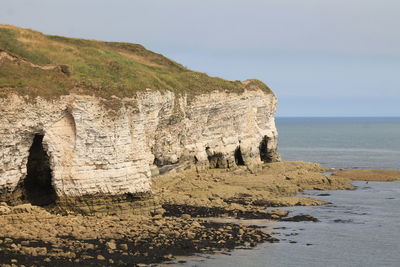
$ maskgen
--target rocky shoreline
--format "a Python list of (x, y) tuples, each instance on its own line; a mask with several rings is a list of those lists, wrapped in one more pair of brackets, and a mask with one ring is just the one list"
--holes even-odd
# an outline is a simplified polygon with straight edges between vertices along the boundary
[(324, 169), (319, 164), (296, 162), (268, 163), (257, 169), (238, 168), (230, 170), (219, 169), (200, 172), (189, 170), (177, 173), (170, 173), (153, 179), (154, 194), (159, 200), (164, 212), (150, 216), (143, 216), (128, 214), (124, 216), (98, 215), (85, 216), (78, 214), (58, 214), (46, 209), (26, 204), (12, 207), (2, 202), (0, 206), (0, 252), (1, 266), (144, 266), (172, 260), (177, 256), (191, 255), (199, 253), (231, 250), (238, 247), (251, 248), (262, 242), (279, 242), (277, 238), (257, 226), (238, 223), (216, 222), (206, 219), (210, 217), (294, 221), (306, 221), (317, 222), (319, 219), (309, 216), (298, 216), (290, 217), (287, 212), (271, 207), (301, 205), (318, 205), (327, 203), (313, 198), (292, 197), (304, 189), (353, 189), (348, 179), (323, 174)]
[(362, 181), (384, 181), (388, 182), (395, 181), (400, 181), (400, 170), (393, 170), (379, 169), (381, 170), (373, 169), (350, 169), (348, 170), (344, 170), (332, 173), (333, 176), (338, 176), (357, 181), (357, 180)]
[[(48, 240), (20, 238), (2, 237), (0, 241), (0, 257), (3, 263), (30, 266), (108, 266), (112, 265), (119, 266), (133, 265), (140, 266), (171, 260), (178, 256), (191, 255), (195, 253), (211, 252), (218, 250), (230, 250), (236, 247), (252, 247), (261, 242), (277, 242), (275, 238), (264, 232), (256, 226), (249, 226), (226, 223), (218, 223), (199, 221), (188, 218), (163, 217), (142, 220), (140, 228), (138, 224), (135, 230), (126, 235), (117, 236), (118, 230), (95, 239), (93, 238), (83, 239), (67, 233), (58, 233), (57, 236)], [(119, 223), (117, 217), (112, 222)], [(81, 227), (77, 225), (72, 227)]]

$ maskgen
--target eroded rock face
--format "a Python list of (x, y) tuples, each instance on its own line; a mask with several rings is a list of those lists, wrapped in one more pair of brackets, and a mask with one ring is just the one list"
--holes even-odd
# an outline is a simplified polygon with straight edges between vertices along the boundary
[[(277, 144), (277, 133), (274, 120), (276, 97), (261, 90), (250, 90), (241, 94), (218, 92), (198, 96), (190, 99), (170, 92), (149, 91), (140, 93), (133, 99), (118, 99), (107, 102), (96, 97), (79, 95), (68, 95), (52, 101), (39, 98), (31, 100), (15, 95), (0, 100), (0, 190), (3, 197), (19, 188), (24, 191), (24, 183), (30, 168), (28, 162), (33, 140), (42, 140), (36, 146), (47, 153), (49, 160), (32, 164), (47, 164), (51, 171), (51, 185), (59, 198), (102, 194), (115, 195), (151, 192), (151, 175), (177, 167), (197, 166), (198, 168), (219, 167), (231, 167), (237, 164), (250, 166), (265, 161), (279, 161), (279, 155), (276, 150)], [(119, 104), (111, 110), (108, 106), (114, 101)]]

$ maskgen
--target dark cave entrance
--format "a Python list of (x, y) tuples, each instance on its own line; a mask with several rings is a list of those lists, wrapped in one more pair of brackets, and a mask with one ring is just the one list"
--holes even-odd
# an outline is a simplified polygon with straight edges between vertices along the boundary
[(261, 160), (265, 162), (271, 162), (271, 157), (268, 148), (268, 144), (269, 138), (266, 136), (264, 136), (259, 146), (260, 156)]
[(36, 134), (29, 152), (27, 167), (27, 175), (25, 179), (23, 184), (26, 200), (30, 202), (32, 205), (45, 206), (51, 204), (55, 202), (57, 197), (56, 193), (52, 185), (52, 171), (50, 167), (49, 157), (43, 147), (43, 143), (42, 143), (44, 135)]
[(206, 147), (206, 151), (209, 163), (209, 167), (212, 168), (223, 168), (228, 166), (228, 164), (224, 164), (224, 155), (221, 153), (210, 152), (210, 147)]
[(245, 164), (245, 162), (244, 162), (240, 146), (238, 146), (235, 151), (234, 154), (235, 162), (237, 166), (244, 166)]

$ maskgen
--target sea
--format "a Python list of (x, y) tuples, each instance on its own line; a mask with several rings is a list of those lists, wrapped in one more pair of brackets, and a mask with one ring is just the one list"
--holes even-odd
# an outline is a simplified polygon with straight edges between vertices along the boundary
[(366, 118), (277, 118), (276, 123), (279, 134), (279, 149), (283, 160), (292, 161), (306, 161), (317, 162), (329, 168), (361, 168), (384, 169), (400, 169), (400, 118)]
[[(322, 199), (331, 203), (325, 206), (284, 208), (293, 214), (309, 214), (319, 219), (321, 222), (287, 222), (244, 221), (240, 222), (265, 226), (265, 231), (273, 234), (280, 239), (279, 243), (269, 243), (261, 244), (252, 249), (236, 249), (228, 253), (218, 253), (210, 255), (201, 255), (185, 258), (185, 262), (175, 266), (207, 267), (214, 266), (218, 267), (251, 266), (282, 267), (302, 266), (313, 267), (344, 267), (348, 266), (373, 267), (383, 266), (400, 267), (400, 182), (370, 182), (358, 181), (353, 183), (358, 189), (349, 191), (306, 191), (301, 194)], [(292, 161), (306, 161), (317, 162), (332, 169), (349, 168), (400, 169), (400, 118), (361, 118), (276, 118), (279, 135), (279, 149), (283, 160)]]

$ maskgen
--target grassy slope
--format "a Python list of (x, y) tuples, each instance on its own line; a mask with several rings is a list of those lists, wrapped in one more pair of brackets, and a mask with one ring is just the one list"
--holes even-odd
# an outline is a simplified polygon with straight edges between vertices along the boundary
[[(35, 31), (7, 25), (0, 25), (0, 50), (18, 58), (14, 61), (3, 58), (0, 62), (0, 93), (16, 92), (23, 95), (53, 97), (70, 93), (71, 91), (86, 94), (94, 94), (106, 98), (114, 95), (120, 97), (129, 97), (134, 95), (136, 91), (148, 88), (159, 90), (168, 90), (180, 93), (197, 94), (210, 92), (216, 90), (227, 90), (233, 92), (241, 92), (246, 88), (262, 88), (267, 92), (271, 92), (267, 86), (258, 80), (252, 80), (245, 84), (239, 81), (227, 81), (219, 78), (211, 77), (203, 73), (191, 71), (161, 55), (152, 52), (137, 44), (95, 41), (46, 35)], [(39, 67), (53, 66), (53, 69), (44, 69)]]

